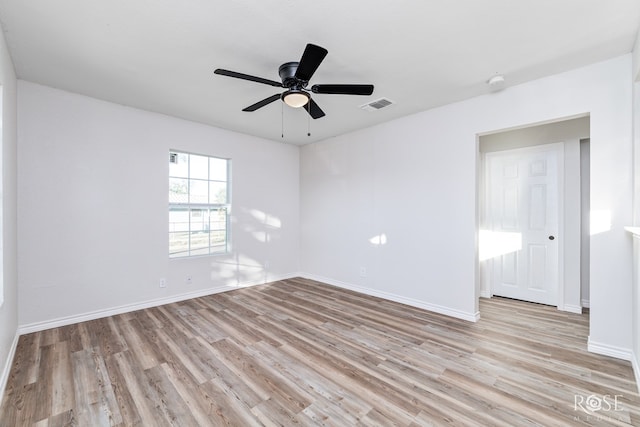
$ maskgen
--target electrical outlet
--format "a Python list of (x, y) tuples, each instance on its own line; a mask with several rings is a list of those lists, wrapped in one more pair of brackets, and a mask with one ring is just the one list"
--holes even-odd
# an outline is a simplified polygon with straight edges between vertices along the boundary
[(161, 278), (159, 281), (159, 287), (161, 288), (165, 288), (167, 285), (166, 279), (165, 278)]
[(366, 267), (360, 267), (360, 277), (366, 277), (367, 273)]
[(192, 275), (188, 275), (186, 278), (186, 284), (192, 284)]

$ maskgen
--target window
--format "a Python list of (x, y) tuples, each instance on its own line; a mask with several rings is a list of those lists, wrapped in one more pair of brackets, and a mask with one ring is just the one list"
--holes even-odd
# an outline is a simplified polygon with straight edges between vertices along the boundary
[(229, 184), (230, 168), (230, 160), (180, 152), (171, 151), (169, 157), (169, 257), (174, 258), (228, 253), (229, 249), (229, 228), (230, 194)]

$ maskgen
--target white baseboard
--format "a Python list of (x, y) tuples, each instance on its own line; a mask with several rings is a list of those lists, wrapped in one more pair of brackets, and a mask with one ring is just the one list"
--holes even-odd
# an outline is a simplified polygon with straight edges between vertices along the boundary
[(595, 342), (589, 337), (588, 342), (588, 351), (599, 354), (609, 356), (620, 359), (629, 361), (633, 361), (632, 352), (630, 349), (619, 347), (601, 343)]
[(580, 306), (565, 304), (562, 310), (563, 311), (565, 311), (578, 314), (582, 314), (582, 307)]
[(583, 308), (588, 308), (590, 307), (589, 302), (589, 300), (583, 299), (582, 301), (581, 299), (581, 304)]
[(99, 310), (38, 322), (18, 326), (19, 335), (22, 335), (77, 323), (130, 312), (186, 300), (238, 289), (287, 279), (300, 276), (300, 273), (292, 273), (287, 275), (275, 276), (270, 276), (264, 280), (256, 280), (244, 282), (234, 285), (226, 285), (214, 288), (204, 289), (156, 299)]
[(18, 341), (20, 335), (17, 330), (14, 339), (12, 343), (4, 366), (0, 375), (0, 400), (1, 402), (7, 384), (10, 372), (17, 347)]
[(640, 363), (638, 360), (638, 355), (636, 355), (633, 351), (631, 357), (632, 366), (636, 382), (636, 386), (638, 390), (639, 394), (640, 392)]
[(460, 319), (472, 322), (477, 322), (480, 318), (480, 312), (471, 313), (458, 310), (402, 296), (351, 284), (328, 278), (306, 273), (300, 273), (301, 277), (325, 283), (331, 285), (368, 295), (400, 303)]

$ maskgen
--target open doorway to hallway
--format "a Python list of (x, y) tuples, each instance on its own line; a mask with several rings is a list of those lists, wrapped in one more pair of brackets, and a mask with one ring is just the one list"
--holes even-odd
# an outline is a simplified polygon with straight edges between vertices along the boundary
[(489, 298), (495, 295), (556, 306), (559, 310), (580, 313), (589, 306), (589, 238), (594, 231), (589, 228), (589, 116), (574, 118), (481, 135), (478, 139), (479, 157), (478, 177), (479, 271), (479, 296)]

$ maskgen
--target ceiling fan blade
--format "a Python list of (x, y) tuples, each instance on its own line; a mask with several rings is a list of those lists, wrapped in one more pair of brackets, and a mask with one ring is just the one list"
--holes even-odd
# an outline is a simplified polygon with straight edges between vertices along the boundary
[(252, 112), (269, 104), (281, 98), (281, 94), (275, 94), (256, 103), (243, 109), (242, 111), (248, 112)]
[(374, 87), (373, 85), (365, 84), (321, 84), (317, 85), (313, 85), (311, 89), (313, 93), (326, 94), (333, 94), (356, 95), (370, 95), (373, 93)]
[(252, 81), (269, 85), (277, 87), (283, 87), (282, 83), (271, 80), (236, 72), (223, 69), (217, 69), (213, 72), (216, 74), (246, 80)]
[(309, 101), (304, 107), (304, 108), (310, 115), (313, 119), (317, 119), (322, 117), (326, 115), (325, 114), (315, 101), (313, 99), (309, 99)]
[(319, 46), (311, 44), (307, 44), (300, 61), (296, 72), (295, 77), (301, 80), (308, 82), (319, 66), (327, 54), (327, 50)]

